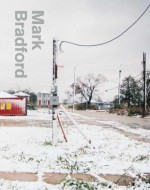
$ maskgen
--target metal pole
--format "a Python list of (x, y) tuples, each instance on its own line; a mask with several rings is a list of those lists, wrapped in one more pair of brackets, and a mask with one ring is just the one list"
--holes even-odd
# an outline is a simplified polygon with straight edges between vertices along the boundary
[(75, 102), (75, 72), (76, 68), (74, 66), (74, 80), (73, 93), (73, 114), (74, 112), (74, 108), (75, 104), (74, 106)]
[[(56, 56), (56, 41), (57, 40), (53, 39), (53, 76), (52, 81), (53, 85), (52, 90), (53, 97), (52, 102), (54, 102), (54, 99), (57, 95), (56, 78), (57, 80), (57, 71)], [(57, 142), (57, 115), (56, 110), (57, 106), (53, 103), (52, 104), (52, 144), (55, 146)]]
[(83, 132), (81, 130), (78, 124), (77, 123), (71, 116), (67, 111), (61, 104), (60, 107), (68, 117), (70, 120), (78, 130), (81, 134), (87, 141), (90, 145), (91, 144), (91, 140), (87, 138)]

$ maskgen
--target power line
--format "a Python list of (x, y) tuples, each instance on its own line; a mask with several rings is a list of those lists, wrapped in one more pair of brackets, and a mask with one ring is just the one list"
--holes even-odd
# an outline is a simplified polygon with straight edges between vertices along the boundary
[[(105, 92), (116, 89), (120, 86), (117, 86), (106, 90), (105, 91)], [(136, 78), (141, 75), (142, 75), (142, 71), (141, 73), (135, 76), (136, 77), (131, 77), (135, 79)], [(135, 83), (139, 83), (139, 81), (135, 81)]]
[(118, 89), (118, 86), (113, 88), (105, 90), (106, 92), (112, 90), (116, 89), (117, 87)]
[(142, 71), (141, 73), (134, 77), (133, 76), (134, 79), (141, 75), (142, 75)]
[(149, 9), (150, 5), (150, 4), (149, 4), (142, 14), (132, 23), (129, 27), (120, 34), (112, 39), (101, 43), (95, 44), (90, 44), (84, 45), (86, 44), (80, 44), (68, 41), (61, 41), (60, 46), (59, 44), (59, 49), (62, 53), (63, 52), (62, 49), (62, 44), (65, 43), (66, 43), (78, 46), (86, 47), (101, 46), (111, 42), (117, 39), (123, 35), (124, 34), (138, 22), (143, 16), (147, 11)]

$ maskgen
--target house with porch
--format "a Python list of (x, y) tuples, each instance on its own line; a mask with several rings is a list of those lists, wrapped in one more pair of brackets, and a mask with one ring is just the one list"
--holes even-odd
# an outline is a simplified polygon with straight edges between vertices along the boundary
[(38, 92), (37, 95), (37, 106), (40, 107), (50, 107), (50, 93), (46, 91), (40, 91), (42, 92)]

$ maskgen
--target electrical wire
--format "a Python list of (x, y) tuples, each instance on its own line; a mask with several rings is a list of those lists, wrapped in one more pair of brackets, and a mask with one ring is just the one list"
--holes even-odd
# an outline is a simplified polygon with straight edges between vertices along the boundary
[(59, 48), (60, 52), (64, 52), (62, 50), (62, 44), (65, 43), (66, 43), (78, 46), (87, 47), (101, 46), (109, 43), (117, 39), (123, 35), (124, 34), (138, 22), (147, 11), (149, 9), (150, 5), (150, 4), (149, 4), (142, 14), (132, 23), (129, 27), (120, 34), (112, 39), (101, 43), (95, 44), (90, 44), (84, 45), (86, 44), (80, 44), (68, 41), (61, 41), (60, 46), (59, 44)]
[(119, 87), (118, 85), (117, 87), (116, 87), (109, 89), (105, 90), (105, 92), (112, 90), (113, 90)]
[(132, 78), (136, 78), (141, 75), (142, 75), (142, 71), (141, 73), (134, 77)]
[[(105, 92), (119, 88), (119, 85), (110, 89), (105, 90)], [(131, 77), (135, 79), (136, 78), (141, 75), (142, 75), (142, 71), (141, 73), (134, 77)], [(135, 83), (139, 83), (139, 81), (135, 81)]]

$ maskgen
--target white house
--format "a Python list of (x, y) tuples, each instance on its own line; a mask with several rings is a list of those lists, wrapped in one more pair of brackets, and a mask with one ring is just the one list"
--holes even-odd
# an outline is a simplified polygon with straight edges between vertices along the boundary
[(50, 107), (50, 93), (46, 91), (40, 91), (42, 92), (38, 92), (37, 95), (37, 106), (40, 107)]

